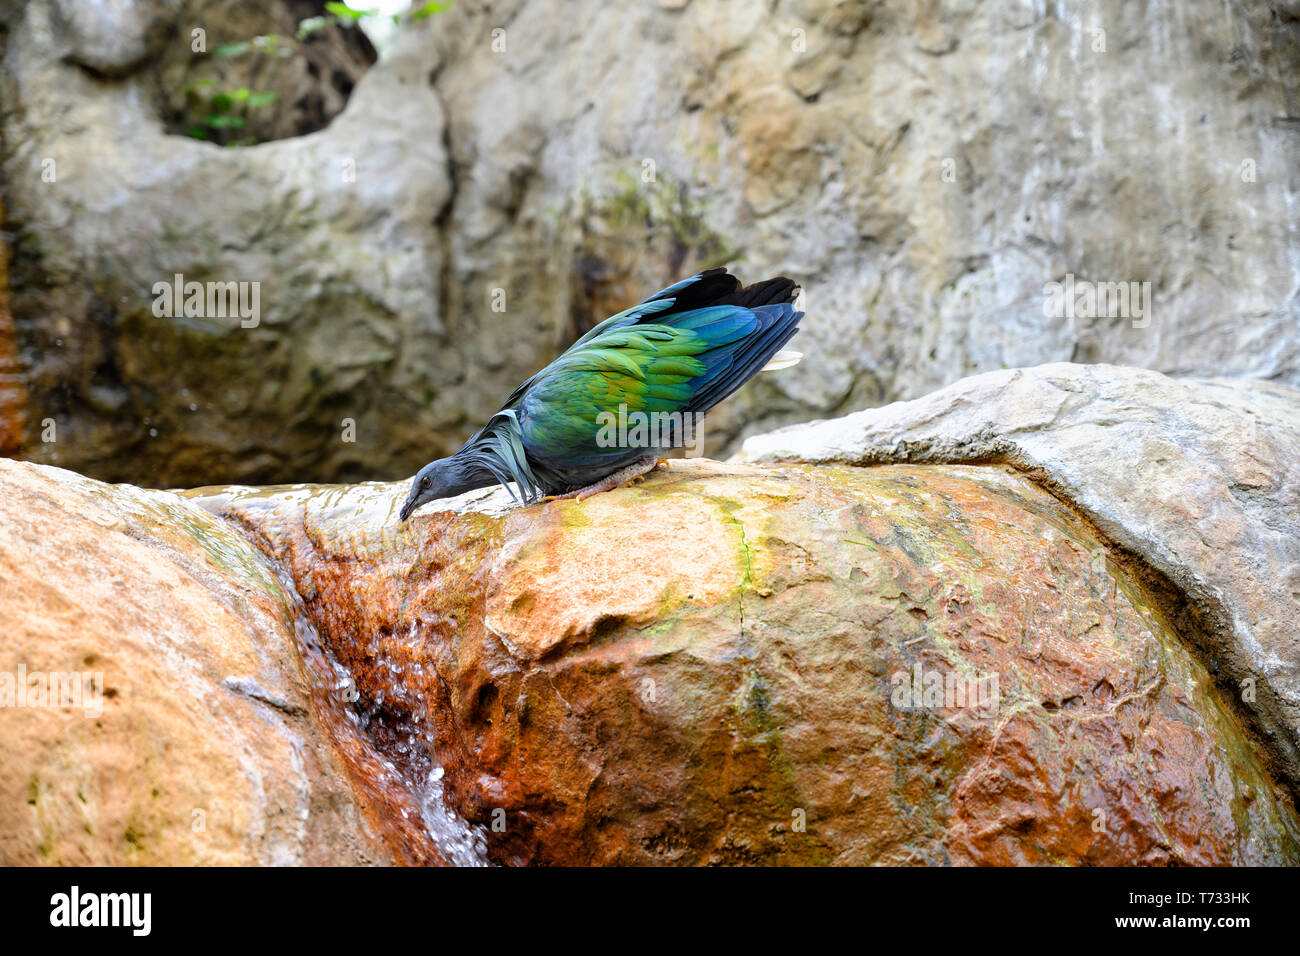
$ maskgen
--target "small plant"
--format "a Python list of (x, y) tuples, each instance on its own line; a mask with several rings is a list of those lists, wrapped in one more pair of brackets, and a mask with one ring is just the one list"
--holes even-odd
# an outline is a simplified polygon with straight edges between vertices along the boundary
[(244, 88), (220, 90), (213, 79), (200, 79), (186, 89), (187, 97), (199, 119), (187, 132), (191, 137), (218, 142), (227, 146), (242, 146), (250, 144), (248, 140), (238, 138), (237, 131), (246, 128), (250, 112), (269, 106), (279, 95), (273, 91), (254, 91)]
[(221, 44), (213, 50), (212, 56), (220, 58), (238, 56), (254, 51), (281, 58), (286, 58), (292, 55), (294, 51), (290, 41), (276, 34), (267, 34), (253, 37), (249, 40)]
[[(356, 9), (343, 2), (329, 2), (324, 5), (327, 14), (306, 19), (300, 22), (296, 39), (300, 40), (331, 22), (331, 18), (342, 25), (349, 26), (357, 25), (365, 18), (380, 16), (380, 11), (375, 9)], [(426, 19), (449, 8), (452, 4), (450, 0), (439, 2), (427, 2), (404, 13), (392, 14), (391, 18), (394, 24)]]
[[(221, 145), (235, 147), (250, 145), (257, 140), (242, 134), (248, 127), (256, 111), (265, 109), (276, 101), (278, 93), (245, 88), (222, 89), (212, 77), (196, 81), (185, 88), (187, 104), (186, 113), (191, 119), (186, 132), (189, 136)], [(343, 2), (327, 2), (325, 6), (325, 14), (301, 20), (293, 37), (267, 34), (221, 44), (212, 50), (211, 56), (218, 59), (258, 55), (280, 59), (286, 59), (300, 53), (300, 45), (312, 34), (334, 22), (345, 27), (356, 27), (363, 19), (380, 16), (379, 10), (354, 8)], [(395, 25), (426, 19), (450, 7), (452, 0), (437, 0), (413, 6), (408, 12), (391, 15)]]
[(410, 12), (409, 17), (413, 20), (417, 20), (424, 19), (447, 9), (452, 5), (451, 0), (447, 0), (447, 2), (428, 2), (417, 8), (413, 8)]

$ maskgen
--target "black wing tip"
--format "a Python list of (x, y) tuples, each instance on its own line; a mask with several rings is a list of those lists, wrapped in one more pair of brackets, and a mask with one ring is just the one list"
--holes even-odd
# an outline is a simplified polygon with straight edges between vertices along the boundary
[(720, 300), (719, 304), (730, 304), (750, 308), (786, 303), (793, 303), (799, 296), (801, 288), (795, 280), (783, 275), (779, 275), (747, 286), (740, 287), (739, 279), (734, 291)]
[(801, 288), (795, 280), (785, 276), (778, 276), (744, 288), (740, 294), (752, 296), (756, 305), (791, 303), (795, 302), (801, 292)]
[(802, 289), (792, 278), (781, 275), (743, 287), (740, 280), (725, 267), (716, 267), (703, 271), (661, 291), (645, 301), (649, 302), (659, 299), (672, 299), (671, 308), (654, 312), (654, 321), (662, 321), (669, 315), (720, 305), (729, 305), (752, 309), (764, 306), (795, 302)]

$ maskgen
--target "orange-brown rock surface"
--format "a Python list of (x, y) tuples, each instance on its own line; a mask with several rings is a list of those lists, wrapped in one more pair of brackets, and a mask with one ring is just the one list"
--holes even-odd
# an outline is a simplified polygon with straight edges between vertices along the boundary
[(1169, 594), (1158, 580), (1114, 558), (1081, 518), (1026, 479), (996, 468), (967, 466), (729, 466), (695, 460), (654, 475), (643, 484), (583, 501), (510, 509), (501, 491), (473, 493), (397, 525), (398, 485), (205, 490), (196, 503), (241, 523), (293, 580), (324, 645), (357, 685), (353, 711), (365, 732), (409, 779), (441, 766), (449, 805), (483, 830), (492, 861), (517, 864), (974, 863), (1226, 864), (1300, 862), (1300, 825), (1290, 793), (1277, 784), (1254, 737), (1251, 715), (1218, 687), (1173, 622)]
[(1300, 792), (1300, 390), (1276, 382), (1175, 379), (1144, 369), (1061, 363), (975, 375), (923, 398), (756, 436), (744, 443), (748, 461), (857, 464), (927, 464), (996, 463), (1038, 476), (1112, 542), (1171, 583), (1191, 620), (1183, 636), (1192, 637), (1220, 681), (1231, 686), (1261, 732), (1274, 763)]
[(383, 759), (347, 725), (320, 718), (311, 696), (328, 679), (274, 570), (254, 547), (223, 522), (175, 495), (99, 483), (63, 470), (0, 459), (0, 839), (0, 864), (332, 864), (378, 862), (441, 862), (412, 801), (390, 786)]
[[(729, 465), (679, 461), (639, 485), (589, 499), (513, 508), (501, 490), (472, 493), (397, 524), (400, 485), (204, 489), (179, 495), (104, 484), (56, 469), (0, 459), (0, 859), (5, 863), (597, 863), (674, 864), (941, 863), (1300, 863), (1300, 819), (1250, 711), (1210, 676), (1168, 581), (1108, 549), (1083, 518), (1022, 476), (996, 467), (952, 465)], [(89, 697), (53, 702), (50, 676), (89, 675)]]

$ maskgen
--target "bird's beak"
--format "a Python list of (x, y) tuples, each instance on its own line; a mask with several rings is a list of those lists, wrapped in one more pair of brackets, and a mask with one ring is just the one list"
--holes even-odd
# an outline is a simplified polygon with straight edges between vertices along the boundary
[(405, 522), (415, 508), (415, 498), (408, 498), (403, 505), (399, 513), (399, 519), (401, 522)]

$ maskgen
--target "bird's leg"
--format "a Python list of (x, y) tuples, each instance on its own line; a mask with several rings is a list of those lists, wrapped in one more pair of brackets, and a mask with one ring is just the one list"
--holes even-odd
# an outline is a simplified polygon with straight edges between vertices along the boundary
[(597, 494), (611, 490), (625, 484), (629, 485), (657, 467), (661, 460), (654, 457), (647, 457), (596, 482), (583, 488), (564, 494), (544, 497), (542, 501), (575, 499), (579, 501)]
[(643, 481), (646, 474), (661, 469), (668, 470), (671, 466), (670, 459), (658, 458), (646, 469), (646, 472), (635, 475), (627, 483), (629, 486), (637, 482)]

